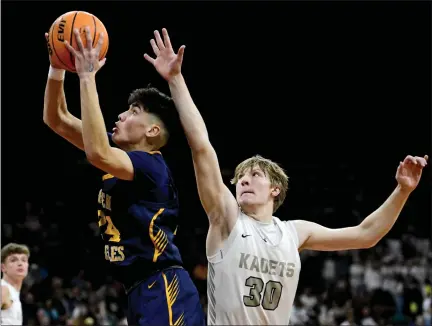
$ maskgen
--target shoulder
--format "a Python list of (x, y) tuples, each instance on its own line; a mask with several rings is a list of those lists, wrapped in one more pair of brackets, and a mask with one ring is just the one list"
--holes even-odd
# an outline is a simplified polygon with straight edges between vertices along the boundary
[(309, 233), (312, 222), (310, 222), (303, 220), (290, 220), (286, 221), (283, 221), (288, 231), (296, 238), (297, 242), (297, 247), (300, 248), (309, 236)]
[(135, 173), (135, 178), (138, 174), (142, 174), (146, 176), (157, 175), (165, 175), (167, 172), (167, 166), (165, 160), (160, 152), (131, 151), (127, 153), (132, 163)]

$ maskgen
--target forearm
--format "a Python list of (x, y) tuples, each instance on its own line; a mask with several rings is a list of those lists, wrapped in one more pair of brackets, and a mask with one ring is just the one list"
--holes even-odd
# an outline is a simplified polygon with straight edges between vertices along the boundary
[(95, 77), (81, 77), (80, 80), (81, 108), (81, 115), (83, 130), (84, 149), (89, 160), (103, 156), (108, 150), (110, 146), (108, 140), (107, 133), (102, 113), (101, 112), (96, 85)]
[(57, 126), (63, 122), (70, 114), (67, 107), (64, 90), (64, 80), (57, 80), (50, 78), (48, 78), (45, 90), (44, 102), (43, 119), (46, 124), (53, 127)]
[(376, 210), (367, 217), (360, 225), (365, 238), (365, 240), (370, 240), (371, 242), (376, 243), (386, 235), (393, 226), (400, 214), (408, 198), (410, 193), (401, 189), (399, 185), (397, 187), (385, 202)]
[(199, 151), (208, 141), (208, 133), (203, 119), (192, 98), (182, 75), (178, 75), (169, 82), (169, 86), (171, 94), (179, 115), (181, 123), (185, 132), (186, 137), (190, 146), (193, 151)]

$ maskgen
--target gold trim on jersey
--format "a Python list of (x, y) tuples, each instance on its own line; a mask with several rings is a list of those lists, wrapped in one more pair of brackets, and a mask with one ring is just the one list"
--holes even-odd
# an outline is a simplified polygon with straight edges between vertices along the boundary
[(108, 179), (114, 178), (114, 176), (110, 174), (105, 174), (102, 178), (103, 182), (104, 181)]
[(177, 298), (180, 291), (179, 282), (177, 275), (174, 275), (174, 276), (172, 280), (168, 285), (168, 281), (166, 275), (162, 271), (162, 276), (164, 280), (165, 288), (165, 292), (167, 300), (168, 311), (169, 319), (169, 325), (182, 326), (186, 325), (185, 324), (184, 316), (184, 312), (180, 315), (178, 319), (173, 323), (173, 314), (172, 307), (176, 301)]
[(153, 217), (150, 223), (149, 228), (149, 232), (150, 238), (153, 244), (154, 244), (155, 250), (153, 258), (153, 262), (156, 262), (157, 258), (161, 255), (167, 246), (168, 244), (168, 238), (166, 234), (163, 230), (159, 228), (158, 232), (154, 236), (154, 225), (157, 218), (165, 209), (161, 208)]

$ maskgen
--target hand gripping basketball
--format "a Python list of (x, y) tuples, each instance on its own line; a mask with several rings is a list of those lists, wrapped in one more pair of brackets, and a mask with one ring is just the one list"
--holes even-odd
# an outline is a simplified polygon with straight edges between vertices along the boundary
[(75, 60), (75, 68), (77, 73), (80, 78), (86, 76), (92, 75), (94, 76), (99, 69), (105, 64), (106, 58), (99, 61), (99, 56), (104, 40), (104, 33), (102, 32), (97, 43), (95, 47), (92, 46), (92, 39), (90, 29), (87, 25), (85, 28), (86, 40), (86, 46), (85, 48), (80, 37), (78, 29), (74, 29), (73, 33), (78, 46), (79, 50), (75, 50), (65, 39), (64, 43), (67, 48), (71, 53)]

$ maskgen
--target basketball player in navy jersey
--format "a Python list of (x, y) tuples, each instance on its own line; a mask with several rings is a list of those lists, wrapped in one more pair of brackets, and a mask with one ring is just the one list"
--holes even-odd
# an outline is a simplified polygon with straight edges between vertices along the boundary
[[(44, 122), (58, 134), (85, 152), (89, 162), (106, 173), (103, 177), (103, 183), (98, 198), (98, 222), (105, 245), (103, 255), (113, 268), (113, 273), (116, 279), (123, 283), (128, 297), (128, 312), (127, 317), (129, 325), (205, 325), (205, 319), (197, 290), (188, 273), (182, 267), (182, 260), (178, 249), (173, 242), (178, 222), (179, 206), (177, 192), (170, 171), (161, 154), (158, 150), (166, 144), (169, 134), (167, 126), (175, 110), (171, 99), (154, 88), (136, 89), (129, 97), (129, 109), (120, 114), (111, 135), (107, 133), (99, 104), (95, 77), (98, 70), (104, 65), (105, 60), (98, 62), (100, 48), (103, 43), (103, 36), (99, 38), (99, 42), (94, 49), (88, 27), (86, 33), (88, 47), (84, 47), (77, 31), (74, 31), (79, 50), (74, 50), (69, 44), (64, 42), (74, 57), (76, 70), (80, 81), (81, 107), (82, 121), (70, 114), (67, 109), (63, 87), (65, 71), (50, 67), (45, 95), (44, 112)], [(112, 147), (109, 142), (110, 138), (119, 147)]]

